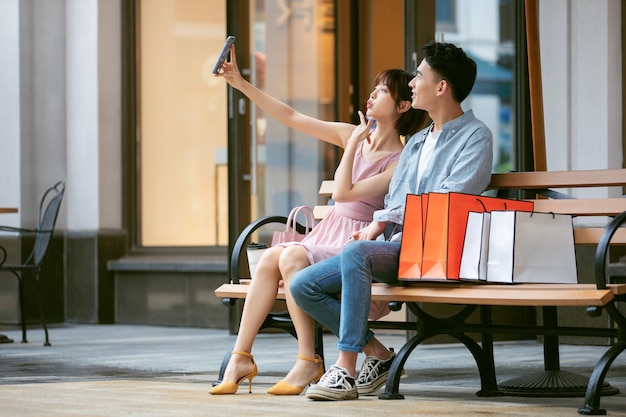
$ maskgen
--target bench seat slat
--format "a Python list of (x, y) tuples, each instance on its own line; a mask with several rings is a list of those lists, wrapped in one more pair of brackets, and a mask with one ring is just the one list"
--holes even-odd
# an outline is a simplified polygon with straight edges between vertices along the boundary
[(578, 289), (570, 288), (539, 291), (535, 288), (525, 289), (520, 286), (500, 286), (496, 289), (492, 288), (483, 289), (481, 285), (469, 285), (447, 288), (440, 286), (426, 286), (412, 287), (404, 287), (378, 286), (372, 289), (372, 293), (375, 299), (390, 301), (414, 301), (457, 304), (484, 305), (531, 306), (602, 306), (614, 298), (610, 289), (605, 290), (589, 289), (584, 288)]
[[(603, 306), (614, 298), (614, 293), (626, 293), (626, 284), (613, 285), (607, 290), (597, 290), (593, 284), (537, 284), (503, 285), (452, 283), (425, 283), (406, 286), (390, 286), (383, 284), (373, 284), (372, 289), (372, 299), (383, 301), (414, 302), (429, 302), (455, 304), (531, 306)], [(249, 286), (240, 284), (223, 284), (215, 292), (218, 297), (245, 298)], [(277, 299), (285, 299), (282, 287), (277, 294)]]

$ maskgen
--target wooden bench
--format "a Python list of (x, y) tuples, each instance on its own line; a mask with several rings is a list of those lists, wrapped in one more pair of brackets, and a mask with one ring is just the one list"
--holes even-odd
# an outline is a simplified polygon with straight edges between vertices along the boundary
[[(569, 284), (520, 284), (512, 285), (453, 282), (416, 282), (404, 286), (372, 285), (372, 299), (403, 303), (418, 318), (416, 322), (408, 321), (396, 325), (390, 324), (389, 328), (413, 329), (417, 332), (399, 351), (390, 371), (384, 392), (378, 396), (382, 399), (404, 398), (399, 392), (399, 382), (403, 367), (412, 351), (425, 340), (443, 334), (451, 336), (465, 345), (476, 359), (481, 381), (480, 396), (510, 395), (573, 396), (580, 387), (561, 387), (539, 386), (538, 391), (535, 382), (520, 386), (515, 382), (497, 384), (493, 352), (493, 334), (543, 335), (544, 346), (544, 373), (559, 374), (558, 336), (585, 336), (606, 338), (612, 342), (606, 353), (600, 358), (589, 379), (580, 377), (585, 402), (579, 414), (603, 414), (600, 404), (601, 395), (618, 393), (617, 389), (605, 383), (604, 379), (613, 361), (626, 347), (626, 319), (616, 305), (626, 300), (626, 284), (610, 283), (607, 268), (610, 246), (626, 245), (626, 229), (620, 227), (626, 220), (626, 198), (615, 197), (573, 198), (573, 191), (594, 187), (618, 187), (612, 193), (621, 195), (626, 182), (626, 169), (606, 170), (512, 173), (494, 174), (489, 188), (498, 191), (500, 196), (525, 189), (525, 195), (511, 194), (506, 196), (534, 200), (536, 211), (576, 215), (575, 242), (579, 245), (596, 245), (593, 274), (589, 283)], [(541, 308), (543, 322), (532, 325), (496, 325), (492, 323), (492, 306), (528, 306)], [(589, 326), (560, 326), (557, 321), (557, 307), (585, 307), (588, 315), (598, 318), (605, 310), (615, 326), (602, 328)], [(232, 283), (223, 285), (215, 291), (217, 295), (229, 300), (245, 298), (247, 285), (231, 275)], [(460, 311), (443, 318), (429, 314), (423, 309), (424, 304), (458, 304)], [(590, 216), (615, 217), (606, 225), (589, 225), (579, 220)], [(479, 323), (471, 323), (466, 319), (476, 310), (480, 318)], [(325, 182), (320, 189), (326, 193), (333, 184)], [(479, 343), (467, 334), (480, 334)], [(318, 208), (315, 212), (323, 214), (324, 208)], [(278, 299), (285, 296), (279, 291)]]

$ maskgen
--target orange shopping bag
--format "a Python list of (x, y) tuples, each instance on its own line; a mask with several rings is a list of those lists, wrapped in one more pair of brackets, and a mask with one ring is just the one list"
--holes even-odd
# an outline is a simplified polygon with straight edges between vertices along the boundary
[(421, 269), (423, 249), (423, 238), (424, 224), (426, 217), (424, 211), (425, 211), (428, 194), (416, 195), (408, 194), (406, 200), (404, 220), (399, 261), (399, 267), (398, 276), (400, 280), (405, 279), (417, 279), (421, 277)]
[(429, 193), (427, 214), (424, 225), (423, 238), (424, 243), (422, 260), (421, 277), (431, 279), (449, 279), (458, 280), (468, 215), (469, 211), (480, 212), (489, 212), (493, 210), (503, 210), (532, 211), (534, 204), (530, 201), (516, 200), (451, 192), (449, 193)]

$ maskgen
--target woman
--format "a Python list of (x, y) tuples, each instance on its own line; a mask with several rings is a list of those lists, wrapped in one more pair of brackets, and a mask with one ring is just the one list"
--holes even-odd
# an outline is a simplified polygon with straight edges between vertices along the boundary
[[(266, 250), (259, 261), (245, 302), (236, 343), (221, 383), (210, 390), (210, 394), (234, 394), (243, 381), (248, 380), (251, 393), (252, 380), (257, 374), (257, 367), (251, 354), (252, 345), (262, 323), (274, 303), (279, 286), (288, 282), (294, 273), (319, 261), (338, 254), (354, 233), (365, 228), (372, 220), (373, 212), (383, 207), (383, 201), (393, 172), (403, 147), (401, 136), (410, 136), (420, 130), (426, 122), (426, 113), (411, 108), (411, 89), (407, 86), (413, 75), (405, 71), (395, 69), (383, 71), (376, 77), (375, 86), (367, 101), (367, 123), (364, 115), (359, 111), (360, 124), (356, 126), (348, 123), (323, 121), (305, 115), (266, 94), (243, 79), (237, 67), (234, 45), (231, 49), (231, 59), (216, 76), (222, 77), (233, 87), (240, 91), (268, 114), (284, 125), (345, 149), (335, 174), (333, 198), (335, 205), (327, 215), (302, 242), (277, 245)], [(284, 379), (269, 389), (268, 393), (276, 395), (299, 395), (310, 382), (316, 382), (324, 372), (321, 358), (315, 354), (314, 323), (310, 317), (297, 307), (288, 291), (288, 285), (284, 285), (288, 310), (298, 336), (298, 355), (294, 366)], [(376, 128), (372, 130), (373, 120), (376, 120)]]

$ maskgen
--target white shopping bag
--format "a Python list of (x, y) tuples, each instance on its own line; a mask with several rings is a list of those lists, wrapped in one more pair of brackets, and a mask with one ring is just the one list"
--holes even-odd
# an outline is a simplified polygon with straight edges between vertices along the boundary
[(487, 275), (487, 282), (518, 283), (577, 283), (576, 265), (572, 219), (570, 215), (546, 213), (511, 211), (492, 211), (491, 215), (489, 241)]
[(487, 278), (487, 268), (489, 239), (490, 221), (490, 213), (482, 212), (469, 212), (468, 217), (461, 261), (459, 277), (464, 280), (480, 280), (485, 281)]

